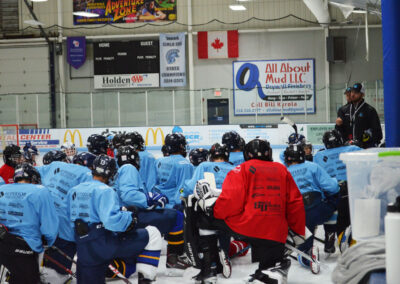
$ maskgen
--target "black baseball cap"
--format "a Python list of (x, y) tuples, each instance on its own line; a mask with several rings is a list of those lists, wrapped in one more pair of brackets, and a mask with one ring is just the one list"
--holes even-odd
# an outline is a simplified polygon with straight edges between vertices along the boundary
[(357, 93), (365, 93), (365, 90), (361, 83), (355, 83), (353, 86), (352, 90)]
[(344, 94), (349, 93), (352, 91), (352, 87), (347, 87), (344, 93)]

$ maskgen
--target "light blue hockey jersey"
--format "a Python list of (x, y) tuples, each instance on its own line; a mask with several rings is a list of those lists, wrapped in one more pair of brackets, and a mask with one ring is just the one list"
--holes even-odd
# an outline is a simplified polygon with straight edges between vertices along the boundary
[(74, 232), (70, 225), (67, 206), (67, 195), (70, 189), (81, 183), (92, 180), (92, 175), (90, 170), (86, 167), (79, 165), (56, 161), (48, 165), (38, 167), (41, 175), (43, 185), (50, 190), (56, 208), (60, 223), (59, 228), (59, 237), (68, 241), (75, 241)]
[(243, 154), (243, 152), (230, 152), (229, 157), (229, 162), (230, 162), (235, 166), (239, 165), (244, 162), (245, 162)]
[(125, 164), (118, 169), (118, 173), (117, 177), (113, 186), (116, 190), (121, 202), (121, 206), (136, 206), (142, 208), (147, 208), (147, 198), (145, 186), (142, 180), (138, 170), (133, 165), (129, 164)]
[(314, 155), (314, 159), (313, 161), (325, 169), (330, 176), (337, 179), (337, 181), (347, 181), (346, 168), (345, 164), (339, 159), (340, 153), (350, 152), (362, 150), (358, 146), (352, 145), (350, 146), (344, 146), (330, 149), (326, 149), (318, 152)]
[(157, 179), (158, 183), (155, 187), (155, 191), (165, 194), (169, 200), (169, 202), (166, 206), (166, 208), (172, 208), (176, 204), (181, 204), (180, 195), (180, 191), (184, 186), (184, 182), (192, 177), (193, 173), (193, 165), (185, 158), (178, 154), (179, 155), (173, 155), (166, 157), (161, 158), (156, 161), (157, 173)]
[(148, 192), (152, 191), (153, 187), (157, 184), (157, 179), (156, 160), (152, 154), (145, 150), (146, 151), (141, 151), (137, 153), (139, 153), (140, 161), (140, 167), (139, 172), (140, 176), (144, 183)]
[(70, 220), (73, 227), (75, 219), (80, 219), (89, 224), (95, 224), (102, 223), (107, 230), (118, 232), (124, 232), (129, 226), (132, 221), (132, 213), (128, 211), (121, 211), (118, 196), (114, 189), (101, 182), (96, 180), (93, 180), (88, 182), (82, 183), (72, 188), (68, 194), (68, 204)]
[(25, 240), (32, 250), (39, 253), (43, 251), (42, 236), (46, 239), (48, 245), (51, 247), (57, 238), (59, 222), (52, 198), (49, 191), (44, 186), (31, 184), (18, 183), (0, 186), (0, 222), (6, 226), (12, 234), (20, 236)]
[(225, 178), (229, 171), (236, 167), (227, 162), (204, 162), (199, 165), (194, 172), (193, 176), (190, 180), (186, 180), (183, 191), (180, 195), (185, 197), (193, 193), (194, 188), (198, 180), (204, 179), (204, 172), (210, 172), (214, 174), (216, 185), (218, 189), (222, 189), (222, 184)]
[(326, 171), (321, 167), (313, 162), (305, 161), (304, 163), (296, 164), (289, 166), (288, 169), (296, 183), (302, 195), (303, 194), (309, 192), (315, 191), (321, 193), (323, 197), (328, 196), (335, 194), (339, 191), (338, 183), (336, 179), (330, 177)]

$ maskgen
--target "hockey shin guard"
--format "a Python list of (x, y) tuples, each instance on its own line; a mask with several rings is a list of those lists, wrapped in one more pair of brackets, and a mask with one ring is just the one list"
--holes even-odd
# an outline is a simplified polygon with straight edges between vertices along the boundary
[(145, 228), (148, 232), (149, 236), (149, 241), (148, 243), (137, 259), (137, 271), (143, 275), (146, 279), (153, 280), (155, 279), (160, 257), (162, 242), (161, 235), (159, 230), (152, 226), (148, 226)]

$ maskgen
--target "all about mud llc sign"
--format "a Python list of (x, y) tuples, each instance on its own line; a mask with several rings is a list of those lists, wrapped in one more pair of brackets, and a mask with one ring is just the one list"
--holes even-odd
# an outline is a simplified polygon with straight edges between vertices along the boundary
[(243, 61), (233, 62), (234, 115), (257, 115), (278, 114), (292, 114), (315, 113), (315, 76), (314, 59), (294, 59), (292, 60), (274, 60), (252, 61)]

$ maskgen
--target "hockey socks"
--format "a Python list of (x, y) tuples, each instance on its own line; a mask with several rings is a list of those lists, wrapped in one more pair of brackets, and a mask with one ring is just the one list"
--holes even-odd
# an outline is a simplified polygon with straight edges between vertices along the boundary
[(167, 254), (171, 254), (182, 255), (184, 251), (184, 233), (183, 229), (184, 221), (184, 216), (182, 212), (178, 211), (176, 223), (173, 229), (168, 234), (166, 238), (168, 243), (167, 250)]
[(234, 240), (230, 242), (229, 251), (228, 256), (229, 254), (229, 258), (232, 258), (232, 256), (245, 256), (248, 252), (249, 251), (244, 249), (250, 245), (244, 241)]

